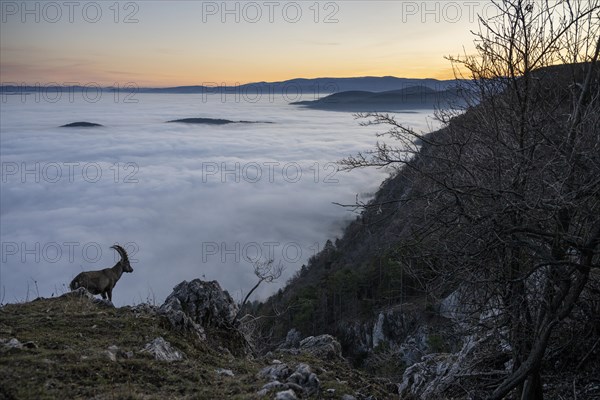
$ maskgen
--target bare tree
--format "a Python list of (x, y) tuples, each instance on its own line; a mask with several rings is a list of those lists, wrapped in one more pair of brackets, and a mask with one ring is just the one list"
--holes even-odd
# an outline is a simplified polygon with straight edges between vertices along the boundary
[(466, 90), (467, 113), (449, 111), (437, 113), (446, 126), (433, 134), (421, 134), (404, 126), (393, 116), (377, 113), (362, 115), (369, 124), (383, 124), (392, 128), (380, 136), (395, 139), (392, 144), (378, 143), (375, 149), (343, 160), (342, 165), (349, 169), (368, 166), (402, 165), (402, 173), (418, 178), (410, 194), (397, 201), (412, 205), (413, 213), (402, 237), (407, 254), (418, 260), (419, 275), (426, 269), (434, 285), (469, 287), (476, 310), (473, 321), (509, 345), (511, 371), (490, 385), (489, 399), (502, 399), (514, 390), (521, 399), (543, 399), (541, 367), (553, 334), (569, 315), (588, 285), (591, 270), (600, 268), (600, 74), (597, 63), (600, 50), (600, 2), (503, 0), (495, 3), (499, 14), (490, 19), (479, 18), (480, 30), (474, 33), (477, 54), (449, 59), (456, 64), (457, 75), (466, 69), (469, 73)]
[(256, 289), (264, 282), (271, 283), (280, 278), (286, 268), (281, 263), (275, 264), (273, 258), (265, 261), (261, 260), (247, 260), (252, 263), (254, 273), (258, 279), (257, 283), (255, 285), (247, 294), (241, 304), (238, 312), (235, 319), (237, 320), (249, 299)]

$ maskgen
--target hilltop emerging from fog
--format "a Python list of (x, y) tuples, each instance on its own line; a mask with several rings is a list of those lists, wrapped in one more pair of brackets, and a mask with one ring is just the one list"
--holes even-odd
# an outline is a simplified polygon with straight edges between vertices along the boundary
[(310, 108), (323, 110), (357, 112), (385, 111), (390, 112), (423, 109), (432, 109), (436, 107), (443, 107), (448, 108), (454, 105), (464, 103), (463, 98), (460, 93), (459, 89), (452, 87), (442, 90), (436, 90), (427, 86), (413, 86), (403, 89), (386, 91), (382, 92), (360, 91), (346, 91), (332, 94), (313, 101), (304, 101), (292, 102), (291, 104), (304, 106)]

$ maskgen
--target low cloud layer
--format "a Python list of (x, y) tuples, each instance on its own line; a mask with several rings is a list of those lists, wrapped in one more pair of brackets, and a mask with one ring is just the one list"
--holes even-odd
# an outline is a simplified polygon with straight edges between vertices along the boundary
[[(332, 203), (353, 203), (357, 194), (364, 197), (375, 191), (388, 173), (377, 169), (335, 173), (335, 160), (372, 147), (375, 141), (374, 127), (360, 127), (351, 114), (308, 110), (290, 106), (283, 102), (221, 102), (219, 97), (205, 102), (200, 95), (137, 95), (137, 103), (114, 102), (108, 95), (97, 103), (65, 99), (52, 103), (12, 95), (3, 100), (0, 118), (2, 178), (0, 198), (2, 257), (0, 268), (0, 302), (12, 302), (65, 292), (70, 281), (79, 271), (113, 266), (117, 256), (108, 248), (116, 242), (127, 246), (133, 260), (134, 273), (123, 275), (112, 296), (117, 305), (154, 301), (160, 304), (178, 282), (195, 278), (216, 279), (239, 300), (255, 282), (251, 266), (244, 257), (273, 258), (287, 267), (279, 283), (261, 286), (256, 297), (264, 298), (279, 288), (330, 238), (335, 238), (354, 214)], [(232, 124), (224, 126), (165, 124), (168, 119), (199, 117), (270, 121), (274, 124)], [(417, 129), (427, 129), (425, 114), (403, 114), (401, 118)], [(73, 121), (88, 121), (103, 124), (101, 128), (57, 128)]]

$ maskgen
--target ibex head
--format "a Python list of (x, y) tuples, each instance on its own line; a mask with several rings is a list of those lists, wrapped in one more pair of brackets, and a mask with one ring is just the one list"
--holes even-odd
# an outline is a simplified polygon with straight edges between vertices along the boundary
[(120, 264), (121, 263), (122, 264), (123, 272), (125, 272), (129, 273), (133, 272), (133, 268), (131, 266), (129, 261), (128, 256), (124, 248), (119, 245), (114, 245), (110, 247), (115, 250), (120, 254), (121, 258)]

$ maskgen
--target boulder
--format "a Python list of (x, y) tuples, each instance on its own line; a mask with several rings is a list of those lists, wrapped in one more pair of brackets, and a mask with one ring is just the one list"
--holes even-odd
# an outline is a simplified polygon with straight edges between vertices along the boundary
[[(59, 298), (77, 298), (86, 299), (99, 306), (104, 307), (111, 308), (115, 308), (114, 304), (110, 300), (106, 299), (98, 298), (96, 297), (83, 287), (80, 287), (76, 289), (59, 296)], [(39, 298), (40, 301), (44, 298)]]
[(293, 328), (288, 331), (285, 342), (279, 348), (286, 349), (298, 348), (300, 344), (302, 337), (300, 332), (294, 328)]
[(283, 380), (289, 376), (292, 372), (290, 368), (285, 364), (279, 362), (264, 368), (257, 374), (258, 378), (267, 379), (271, 381), (278, 381)]
[(63, 294), (63, 295), (59, 296), (59, 298), (86, 298), (90, 300), (94, 300), (94, 295), (91, 294), (88, 290), (83, 287), (80, 287), (74, 290)]
[(206, 340), (205, 328), (209, 327), (220, 328), (232, 328), (236, 323), (235, 318), (238, 311), (238, 307), (227, 291), (223, 290), (217, 281), (206, 282), (196, 278), (190, 282), (184, 281), (177, 285), (160, 308), (158, 312), (166, 317), (175, 329), (183, 331), (194, 332), (202, 340)]
[(119, 352), (119, 348), (115, 345), (110, 345), (106, 351), (106, 354), (111, 361), (117, 361), (117, 353)]
[(288, 386), (276, 380), (266, 384), (257, 392), (257, 396), (262, 397), (266, 396), (270, 391), (281, 390), (286, 389)]
[(295, 393), (292, 389), (289, 389), (289, 390), (278, 392), (275, 397), (276, 400), (297, 400), (298, 398)]
[(235, 325), (235, 318), (238, 312), (238, 307), (227, 291), (223, 290), (217, 281), (206, 282), (199, 279), (195, 279), (190, 282), (185, 281), (176, 286), (173, 291), (166, 299), (164, 303), (160, 308), (161, 312), (167, 313), (171, 310), (184, 312), (195, 323), (202, 327), (229, 328)]
[(7, 339), (0, 339), (0, 346), (1, 344), (3, 350), (8, 350), (15, 349), (19, 350), (26, 349), (34, 349), (38, 347), (34, 342), (30, 341), (22, 343), (17, 338), (13, 338), (9, 340)]
[(239, 308), (227, 291), (223, 290), (217, 281), (203, 281), (198, 278), (189, 282), (184, 281), (177, 285), (159, 308), (158, 313), (164, 316), (175, 330), (195, 333), (200, 340), (207, 340), (207, 331), (211, 332), (209, 340), (212, 346), (226, 356), (248, 356), (252, 351), (251, 345), (248, 341), (237, 318)]
[(309, 365), (302, 363), (297, 366), (295, 371), (287, 378), (286, 382), (289, 384), (293, 384), (301, 387), (306, 395), (310, 396), (318, 393), (320, 388), (320, 382), (316, 374), (312, 372)]
[(168, 320), (170, 324), (175, 330), (194, 333), (201, 340), (206, 340), (206, 335), (202, 326), (194, 321), (195, 320), (185, 312), (179, 300), (177, 299), (172, 299), (169, 303), (165, 302), (159, 309), (159, 314), (163, 315)]
[(316, 374), (312, 372), (310, 366), (304, 363), (298, 364), (295, 369), (291, 369), (286, 364), (280, 363), (271, 365), (262, 369), (257, 376), (259, 378), (266, 378), (271, 381), (265, 384), (257, 394), (260, 397), (265, 396), (271, 391), (278, 390), (287, 392), (292, 391), (294, 394), (299, 393), (306, 397), (318, 395), (320, 388), (320, 382)]
[(143, 353), (149, 353), (153, 355), (156, 360), (170, 362), (183, 360), (184, 354), (162, 338), (163, 337), (157, 337), (151, 342), (146, 344), (144, 348), (140, 351)]
[(216, 373), (221, 376), (234, 377), (235, 375), (232, 370), (228, 369), (219, 368), (215, 370)]
[(342, 358), (341, 345), (333, 336), (325, 334), (324, 335), (314, 336), (310, 336), (304, 339), (300, 343), (300, 350), (311, 354), (319, 358), (328, 359)]
[(475, 353), (481, 345), (490, 339), (488, 337), (478, 338), (474, 336), (470, 336), (465, 338), (464, 346), (456, 353), (445, 353), (429, 354), (423, 357), (421, 362), (415, 363), (405, 370), (399, 389), (399, 393), (402, 397), (431, 399), (444, 397), (444, 391), (456, 383), (458, 376), (471, 373), (471, 366), (477, 357)]

